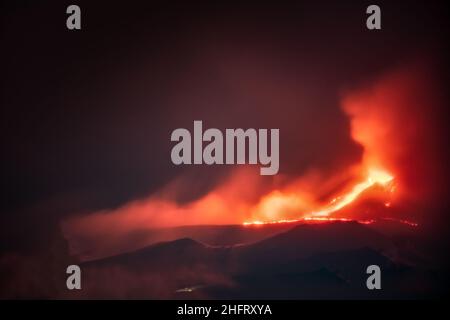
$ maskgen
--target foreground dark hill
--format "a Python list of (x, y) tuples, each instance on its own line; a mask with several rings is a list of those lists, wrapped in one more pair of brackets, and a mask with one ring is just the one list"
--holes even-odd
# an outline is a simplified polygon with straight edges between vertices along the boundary
[(271, 268), (280, 261), (285, 262), (297, 259), (306, 258), (312, 255), (325, 252), (336, 252), (359, 249), (359, 248), (368, 247), (381, 252), (388, 252), (393, 250), (393, 245), (388, 238), (375, 231), (363, 225), (356, 222), (335, 222), (331, 223), (309, 224), (298, 225), (287, 231), (274, 236), (251, 245), (238, 247), (236, 249), (239, 260), (246, 266), (258, 265), (260, 269), (267, 268)]
[(189, 238), (207, 244), (215, 246), (226, 246), (240, 244), (246, 244), (256, 242), (292, 228), (296, 224), (278, 224), (259, 226), (245, 226), (240, 223), (235, 225), (199, 225), (171, 227), (137, 231), (115, 239), (110, 239), (100, 247), (83, 251), (79, 253), (83, 260), (96, 260), (106, 257), (137, 250), (156, 243), (172, 241), (183, 238)]
[[(417, 298), (440, 294), (440, 275), (435, 272), (397, 263), (388, 257), (395, 249), (395, 244), (387, 237), (361, 224), (353, 222), (336, 222), (310, 225), (298, 225), (289, 230), (252, 244), (233, 246), (210, 246), (188, 238), (155, 244), (136, 251), (82, 264), (83, 276), (83, 289), (79, 297), (102, 298), (294, 298), (328, 298), (332, 299), (351, 298)], [(366, 287), (366, 267), (376, 263), (382, 270), (382, 279), (383, 289), (379, 291), (369, 291)]]

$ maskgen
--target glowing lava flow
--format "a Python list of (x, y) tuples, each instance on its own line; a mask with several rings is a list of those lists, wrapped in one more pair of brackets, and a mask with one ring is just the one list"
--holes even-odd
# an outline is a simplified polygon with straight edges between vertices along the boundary
[[(342, 196), (334, 198), (329, 205), (322, 209), (308, 214), (302, 218), (294, 219), (285, 219), (266, 221), (257, 220), (244, 222), (243, 225), (260, 225), (284, 223), (307, 222), (312, 222), (355, 221), (355, 220), (346, 218), (339, 218), (329, 217), (330, 214), (339, 210), (351, 203), (361, 195), (364, 191), (377, 184), (386, 188), (390, 185), (394, 178), (393, 176), (383, 170), (375, 169), (371, 169), (368, 173), (366, 180), (355, 185), (350, 192)], [(417, 226), (417, 224), (413, 222), (391, 218), (384, 218), (381, 220), (391, 220), (412, 226)], [(358, 222), (364, 224), (370, 224), (376, 221), (374, 220), (356, 220)], [(388, 207), (391, 205), (388, 201), (384, 206)], [(393, 189), (392, 185), (389, 191), (393, 193)]]
[[(277, 224), (284, 223), (305, 222), (333, 222), (337, 221), (346, 222), (354, 221), (356, 220), (345, 218), (344, 218), (322, 217), (304, 217), (306, 218), (293, 219), (289, 220), (289, 219), (276, 220), (270, 221), (254, 221), (244, 222), (243, 225), (258, 225)], [(375, 222), (375, 220), (358, 220), (357, 222), (364, 224), (369, 224)]]
[(295, 219), (289, 220), (285, 219), (285, 220), (261, 221), (254, 221), (244, 222), (243, 225), (246, 226), (267, 225), (287, 223), (295, 223), (300, 222), (309, 223), (332, 222), (349, 222), (354, 221), (359, 223), (368, 225), (374, 223), (378, 221), (391, 221), (399, 223), (413, 227), (418, 227), (418, 223), (402, 219), (389, 218), (389, 217), (377, 219), (362, 220), (358, 220), (346, 218), (321, 217), (306, 217), (304, 218)]
[(386, 187), (394, 179), (391, 175), (384, 171), (375, 169), (371, 169), (366, 180), (354, 186), (352, 190), (348, 193), (341, 197), (334, 198), (329, 206), (317, 212), (311, 213), (310, 216), (327, 216), (331, 213), (341, 209), (346, 206), (352, 202), (363, 192), (376, 184)]

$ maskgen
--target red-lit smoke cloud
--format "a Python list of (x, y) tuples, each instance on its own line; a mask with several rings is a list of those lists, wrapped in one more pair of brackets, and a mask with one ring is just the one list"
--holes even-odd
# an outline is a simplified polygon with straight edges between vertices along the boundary
[[(257, 191), (257, 175), (252, 175), (246, 168), (235, 172), (219, 186), (198, 199), (188, 203), (180, 204), (173, 200), (173, 195), (180, 191), (178, 189), (179, 181), (175, 181), (156, 194), (151, 196), (146, 199), (133, 201), (113, 210), (106, 210), (79, 216), (75, 216), (66, 220), (62, 224), (63, 231), (70, 244), (70, 248), (73, 253), (79, 254), (83, 258), (98, 256), (100, 251), (102, 256), (142, 245), (142, 239), (131, 240), (130, 234), (146, 231), (156, 228), (186, 225), (215, 224), (231, 224), (239, 223), (247, 218), (251, 207), (251, 203), (255, 201), (255, 195)], [(184, 181), (181, 185), (187, 185)]]
[(350, 118), (352, 138), (364, 147), (362, 164), (367, 167), (381, 167), (394, 175), (396, 183), (398, 201), (405, 201), (417, 204), (430, 201), (436, 198), (439, 186), (440, 165), (438, 144), (441, 138), (435, 130), (436, 126), (436, 111), (440, 106), (436, 84), (430, 67), (419, 62), (409, 64), (382, 77), (372, 85), (344, 96), (342, 103), (343, 109)]

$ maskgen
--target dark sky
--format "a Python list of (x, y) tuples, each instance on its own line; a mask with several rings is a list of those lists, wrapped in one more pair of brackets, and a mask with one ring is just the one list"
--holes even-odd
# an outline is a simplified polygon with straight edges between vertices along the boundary
[(382, 9), (382, 30), (371, 32), (365, 28), (365, 9), (373, 1), (203, 1), (126, 1), (75, 1), (82, 9), (82, 31), (68, 31), (65, 25), (65, 9), (72, 1), (19, 1), (2, 1), (2, 44), (1, 57), (2, 96), (1, 121), (2, 169), (1, 248), (7, 250), (45, 246), (61, 218), (69, 214), (115, 207), (150, 194), (172, 179), (182, 174), (192, 178), (192, 185), (177, 200), (188, 201), (200, 196), (226, 175), (229, 168), (176, 167), (170, 163), (170, 133), (177, 127), (192, 127), (193, 120), (203, 120), (205, 127), (230, 128), (281, 128), (280, 173), (297, 177), (311, 167), (331, 172), (359, 160), (363, 151), (349, 136), (349, 121), (339, 106), (340, 93), (362, 83), (416, 55), (432, 53), (438, 65), (443, 63), (448, 25), (444, 5), (435, 1), (376, 1)]

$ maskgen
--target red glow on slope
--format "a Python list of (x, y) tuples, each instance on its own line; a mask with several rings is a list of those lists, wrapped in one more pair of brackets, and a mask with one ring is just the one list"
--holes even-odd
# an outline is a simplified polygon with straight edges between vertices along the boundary
[(413, 222), (408, 220), (391, 218), (372, 219), (364, 220), (357, 220), (346, 218), (321, 217), (307, 217), (305, 218), (286, 220), (262, 221), (251, 221), (242, 223), (245, 226), (249, 226), (268, 225), (290, 223), (316, 223), (339, 222), (351, 222), (353, 221), (358, 223), (367, 225), (375, 223), (378, 221), (383, 221), (383, 220), (396, 222), (413, 227), (418, 227), (418, 223)]
[[(245, 225), (253, 224), (280, 223), (284, 223), (304, 221), (351, 221), (354, 219), (346, 218), (335, 218), (329, 217), (329, 215), (344, 208), (355, 201), (363, 192), (365, 192), (375, 185), (381, 186), (387, 193), (393, 193), (395, 189), (393, 183), (394, 177), (385, 171), (378, 169), (370, 169), (367, 174), (366, 179), (354, 185), (349, 192), (334, 198), (328, 204), (308, 213), (303, 213), (302, 217), (291, 219), (259, 220), (255, 220), (244, 222)], [(295, 203), (299, 201), (298, 198), (291, 195), (287, 195), (280, 192), (272, 193), (265, 197), (263, 204), (260, 208), (265, 211), (272, 212), (277, 211), (281, 207), (295, 206)], [(384, 206), (389, 207), (392, 202), (386, 202)], [(361, 223), (367, 223), (367, 220), (361, 220)]]
[(332, 200), (330, 205), (318, 211), (311, 214), (311, 216), (327, 216), (332, 213), (343, 208), (354, 201), (361, 193), (373, 186), (377, 184), (387, 188), (390, 182), (392, 182), (394, 178), (391, 175), (384, 171), (375, 169), (371, 169), (366, 179), (362, 182), (355, 185), (350, 192), (342, 196), (337, 197)]

